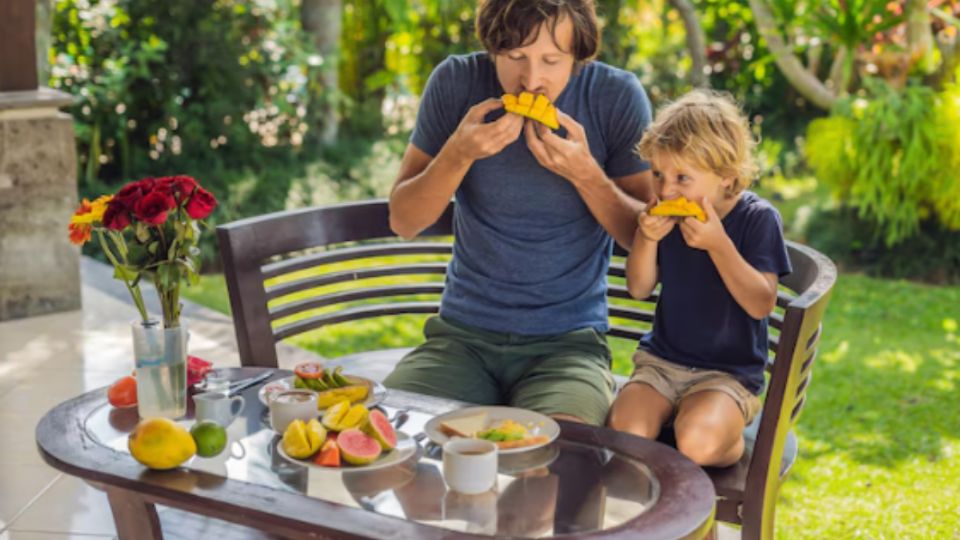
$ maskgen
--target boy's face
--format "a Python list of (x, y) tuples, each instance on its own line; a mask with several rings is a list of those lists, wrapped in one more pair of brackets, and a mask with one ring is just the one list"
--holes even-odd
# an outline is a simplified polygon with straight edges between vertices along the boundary
[(731, 198), (726, 197), (726, 191), (733, 183), (733, 178), (723, 178), (712, 172), (698, 168), (674, 154), (657, 153), (650, 161), (657, 195), (660, 200), (670, 200), (683, 196), (688, 200), (700, 203), (704, 197), (707, 197), (720, 214), (730, 203)]
[(551, 36), (548, 23), (542, 24), (536, 34), (536, 39), (527, 45), (494, 55), (494, 60), (498, 79), (505, 92), (515, 94), (525, 91), (535, 94), (544, 94), (552, 102), (558, 98), (569, 81), (575, 62), (572, 52), (573, 40), (573, 24), (569, 16), (561, 16), (555, 27), (554, 35)]

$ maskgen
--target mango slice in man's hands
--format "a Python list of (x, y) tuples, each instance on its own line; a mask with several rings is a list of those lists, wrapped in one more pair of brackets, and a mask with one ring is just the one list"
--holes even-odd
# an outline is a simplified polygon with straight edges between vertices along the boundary
[(530, 118), (543, 124), (552, 129), (558, 129), (559, 125), (556, 108), (544, 95), (540, 94), (536, 95), (528, 92), (522, 92), (518, 95), (506, 94), (502, 95), (502, 101), (505, 109), (509, 112)]

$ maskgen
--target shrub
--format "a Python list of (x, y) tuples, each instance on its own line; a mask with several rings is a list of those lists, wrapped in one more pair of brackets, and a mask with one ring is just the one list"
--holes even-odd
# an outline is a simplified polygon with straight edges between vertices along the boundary
[[(960, 230), (960, 180), (956, 173), (960, 159), (960, 87), (950, 84), (941, 92), (922, 86), (909, 86), (900, 93), (881, 82), (868, 83), (871, 99), (858, 98), (843, 100), (830, 117), (813, 121), (808, 128), (806, 154), (819, 179), (831, 186), (842, 205), (855, 210), (859, 218), (872, 225), (888, 248), (908, 240), (912, 241), (932, 229)], [(924, 221), (930, 221), (931, 225), (921, 228)]]

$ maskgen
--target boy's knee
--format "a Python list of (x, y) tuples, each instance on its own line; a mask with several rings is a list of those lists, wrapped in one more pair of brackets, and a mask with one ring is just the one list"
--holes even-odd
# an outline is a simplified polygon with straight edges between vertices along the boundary
[(676, 433), (677, 449), (692, 461), (702, 466), (727, 466), (737, 462), (743, 453), (744, 445), (742, 435), (738, 434), (734, 437), (708, 426), (701, 425), (688, 427)]

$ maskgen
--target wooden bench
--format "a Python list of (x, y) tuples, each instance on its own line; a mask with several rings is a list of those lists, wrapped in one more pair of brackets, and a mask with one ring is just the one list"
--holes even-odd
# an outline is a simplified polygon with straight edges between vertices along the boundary
[[(277, 366), (276, 342), (329, 325), (391, 315), (437, 313), (451, 244), (453, 205), (415, 241), (400, 241), (389, 228), (387, 201), (375, 200), (270, 214), (226, 224), (217, 228), (242, 365)], [(762, 413), (746, 430), (747, 450), (738, 465), (708, 470), (717, 491), (717, 519), (742, 526), (742, 538), (773, 538), (775, 505), (780, 485), (797, 455), (797, 444), (792, 429), (804, 404), (821, 332), (821, 322), (837, 273), (832, 261), (813, 249), (792, 242), (787, 244), (794, 271), (783, 280), (776, 313), (771, 317), (769, 377)], [(652, 324), (657, 294), (642, 302), (632, 300), (624, 284), (624, 260), (614, 258), (609, 269), (608, 296), (610, 300), (611, 337), (639, 340)], [(388, 372), (408, 349), (357, 352), (331, 361), (350, 366), (350, 371), (370, 374), (378, 378)], [(369, 285), (380, 278), (393, 278), (390, 283)], [(340, 266), (357, 262), (356, 267), (329, 269), (330, 265)], [(387, 265), (375, 262), (382, 257), (391, 257)], [(330, 292), (330, 286), (346, 286), (350, 288)], [(618, 246), (614, 256), (626, 255)]]

